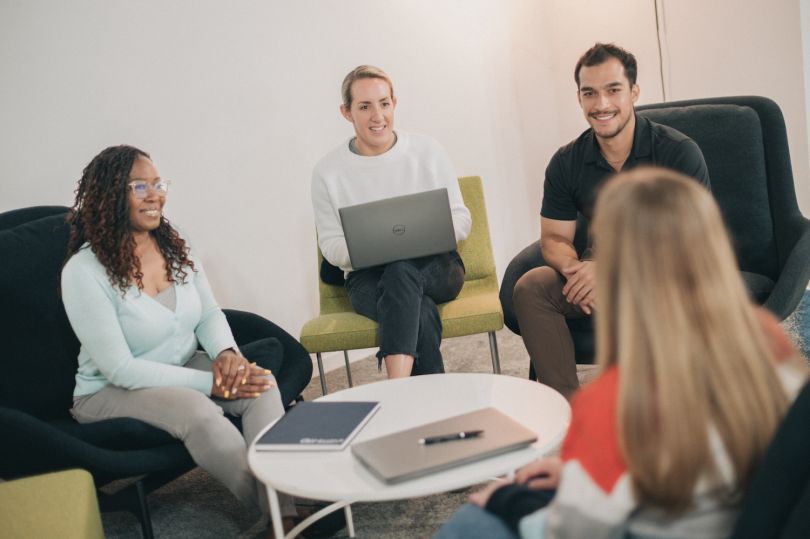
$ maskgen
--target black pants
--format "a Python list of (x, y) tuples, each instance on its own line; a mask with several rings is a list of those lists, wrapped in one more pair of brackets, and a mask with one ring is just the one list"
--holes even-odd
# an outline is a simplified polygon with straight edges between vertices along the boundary
[(413, 375), (445, 372), (440, 349), (442, 326), (436, 305), (455, 299), (463, 286), (465, 272), (463, 263), (456, 250), (449, 253), (390, 263), (386, 265), (351, 272), (346, 281), (347, 293), (356, 312), (379, 322), (380, 349), (377, 356), (380, 363), (385, 356), (393, 354), (406, 354), (414, 357)]

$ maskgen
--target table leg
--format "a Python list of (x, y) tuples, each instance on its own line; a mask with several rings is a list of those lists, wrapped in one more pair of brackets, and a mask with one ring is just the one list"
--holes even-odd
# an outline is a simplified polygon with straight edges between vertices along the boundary
[(347, 504), (344, 509), (347, 526), (347, 531), (350, 538), (355, 538), (355, 533), (351, 508), (351, 504)]
[[(268, 500), (270, 508), (271, 520), (275, 538), (280, 538), (285, 537), (284, 534), (282, 516), (278, 496), (276, 490), (269, 486), (266, 486)], [(294, 537), (294, 534), (289, 537)]]
[(316, 521), (337, 510), (344, 508), (347, 524), (347, 529), (349, 533), (349, 537), (354, 537), (354, 529), (350, 505), (351, 501), (338, 501), (324, 507), (306, 518), (297, 525), (286, 535), (286, 539), (292, 539), (304, 531), (308, 527)]

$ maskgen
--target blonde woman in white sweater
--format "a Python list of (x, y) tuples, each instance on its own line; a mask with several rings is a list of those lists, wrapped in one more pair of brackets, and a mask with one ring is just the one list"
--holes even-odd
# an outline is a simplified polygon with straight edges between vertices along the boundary
[(377, 355), (380, 365), (384, 360), (389, 378), (445, 372), (439, 346), (441, 339), (441, 324), (436, 305), (454, 299), (460, 291), (464, 281), (464, 266), (457, 251), (415, 259), (394, 262), (386, 265), (355, 271), (352, 267), (338, 212), (339, 208), (382, 199), (441, 188), (448, 190), (456, 241), (465, 240), (471, 228), (471, 216), (463, 202), (454, 169), (444, 150), (432, 138), (393, 130), (396, 101), (390, 79), (380, 68), (364, 65), (352, 70), (343, 80), (341, 113), (354, 127), (355, 135), (321, 159), (314, 169), (312, 181), (312, 198), (320, 248), (325, 259), (345, 272), (347, 293), (356, 312), (379, 322), (380, 349)]

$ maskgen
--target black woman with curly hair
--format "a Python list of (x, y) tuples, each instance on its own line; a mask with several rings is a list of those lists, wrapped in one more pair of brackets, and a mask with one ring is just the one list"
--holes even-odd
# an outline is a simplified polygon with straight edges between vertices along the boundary
[[(195, 462), (217, 479), (247, 505), (268, 514), (267, 493), (248, 470), (246, 445), (268, 424), (284, 413), (282, 395), (271, 372), (246, 359), (270, 350), (277, 355), (282, 337), (253, 342), (238, 349), (226, 319), (212, 294), (202, 266), (179, 233), (162, 214), (170, 183), (161, 177), (147, 152), (124, 145), (107, 148), (94, 158), (84, 170), (68, 220), (72, 228), (67, 260), (62, 273), (61, 289), (66, 312), (81, 345), (72, 413), (79, 422), (91, 422), (114, 417), (133, 417), (167, 431), (182, 440)], [(307, 357), (296, 368), (307, 384), (311, 375), (311, 363)], [(291, 517), (296, 514), (291, 498), (282, 499), (282, 515)], [(243, 435), (222, 413), (242, 417)]]

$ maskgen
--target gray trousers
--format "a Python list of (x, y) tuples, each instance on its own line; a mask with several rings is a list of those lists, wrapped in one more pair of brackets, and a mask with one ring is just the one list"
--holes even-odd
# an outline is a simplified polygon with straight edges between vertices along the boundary
[[(183, 442), (195, 462), (228, 488), (245, 505), (259, 509), (262, 514), (269, 514), (269, 507), (264, 486), (256, 480), (248, 468), (247, 447), (264, 427), (285, 413), (278, 388), (273, 387), (257, 398), (226, 400), (210, 397), (194, 389), (182, 387), (161, 387), (129, 390), (109, 385), (95, 393), (75, 398), (71, 414), (80, 423), (87, 423), (115, 417), (127, 417), (134, 418), (166, 431)], [(186, 363), (185, 367), (211, 372), (212, 362), (204, 352), (198, 352)], [(291, 497), (280, 496), (282, 515), (291, 516), (297, 514)], [(243, 434), (223, 414), (242, 417)], [(268, 379), (275, 383), (273, 376), (268, 374)]]

